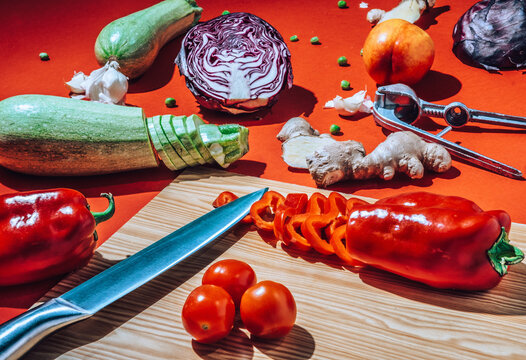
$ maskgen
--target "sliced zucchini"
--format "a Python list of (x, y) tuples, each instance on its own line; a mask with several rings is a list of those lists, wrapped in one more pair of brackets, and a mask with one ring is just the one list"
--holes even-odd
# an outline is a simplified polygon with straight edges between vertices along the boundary
[[(146, 120), (147, 129), (152, 143), (158, 156), (161, 157), (162, 147), (162, 146), (158, 137), (155, 131), (154, 125), (153, 124), (152, 119), (147, 117)], [(160, 159), (164, 162), (164, 157)]]
[(160, 125), (165, 136), (168, 141), (171, 145), (172, 149), (187, 165), (192, 166), (199, 165), (199, 162), (197, 161), (191, 156), (173, 130), (170, 124), (170, 119), (172, 115), (161, 115), (160, 118)]
[(203, 120), (196, 115), (193, 114), (185, 118), (184, 121), (185, 131), (188, 135), (199, 153), (201, 154), (207, 164), (214, 164), (215, 160), (203, 142), (199, 134), (198, 128), (205, 123)]
[(187, 116), (176, 116), (172, 115), (169, 119), (169, 124), (172, 132), (179, 140), (183, 147), (194, 160), (199, 164), (205, 164), (205, 161), (199, 153), (193, 146), (188, 136), (185, 132), (183, 120)]
[(186, 116), (175, 116), (172, 120), (172, 125), (177, 135), (181, 140), (184, 144), (188, 151), (195, 155), (194, 156), (200, 158), (201, 164), (214, 163), (214, 159), (210, 155), (206, 153), (203, 155), (195, 145), (191, 137), (184, 124), (186, 120)]
[(213, 124), (205, 124), (198, 127), (199, 134), (204, 144), (212, 156), (219, 165), (226, 168), (233, 162), (237, 160), (249, 151), (248, 143), (248, 130), (246, 127), (236, 124), (227, 124), (218, 126)]
[(160, 125), (160, 116), (155, 116), (151, 118), (151, 120), (155, 133), (160, 144), (160, 151), (159, 153), (162, 159), (164, 154), (165, 162), (163, 158), (163, 160), (166, 166), (171, 170), (178, 170), (187, 167), (187, 165), (177, 154), (173, 149), (167, 140), (164, 134)]

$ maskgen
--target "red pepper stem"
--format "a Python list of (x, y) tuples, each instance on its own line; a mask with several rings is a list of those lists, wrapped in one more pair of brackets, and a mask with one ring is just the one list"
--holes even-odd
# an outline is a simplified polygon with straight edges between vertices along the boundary
[(95, 220), (96, 224), (98, 224), (111, 218), (113, 215), (115, 211), (115, 204), (113, 196), (111, 193), (102, 193), (101, 196), (105, 197), (108, 199), (109, 203), (108, 208), (102, 212), (92, 212), (92, 214)]
[(501, 277), (507, 273), (508, 265), (513, 265), (521, 262), (524, 258), (524, 253), (518, 248), (510, 244), (507, 234), (503, 226), (499, 237), (492, 247), (487, 251), (487, 255), (493, 267)]

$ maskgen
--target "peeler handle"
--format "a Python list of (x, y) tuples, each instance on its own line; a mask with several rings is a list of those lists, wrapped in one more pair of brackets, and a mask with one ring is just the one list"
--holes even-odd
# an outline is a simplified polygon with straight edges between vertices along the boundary
[(59, 298), (54, 298), (34, 308), (29, 310), (0, 326), (0, 360), (11, 360), (18, 359), (46, 336), (58, 329), (70, 324), (90, 317), (91, 315), (68, 302)]

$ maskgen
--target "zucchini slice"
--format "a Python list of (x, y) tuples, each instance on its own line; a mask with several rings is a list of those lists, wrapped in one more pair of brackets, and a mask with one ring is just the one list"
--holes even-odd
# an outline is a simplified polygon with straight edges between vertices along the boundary
[(173, 116), (170, 121), (171, 124), (174, 131), (183, 144), (187, 150), (192, 156), (195, 159), (201, 164), (206, 164), (207, 162), (206, 158), (202, 155), (192, 140), (189, 133), (187, 132), (184, 121), (185, 123), (186, 116)]
[(164, 135), (171, 146), (173, 151), (189, 166), (194, 166), (199, 164), (189, 153), (185, 148), (173, 130), (170, 124), (170, 119), (172, 115), (161, 115), (160, 118), (160, 125), (164, 134)]
[(199, 134), (203, 142), (213, 157), (219, 165), (225, 168), (248, 152), (248, 130), (246, 127), (236, 124), (227, 124), (218, 126), (213, 124), (205, 124), (198, 127)]
[(159, 128), (160, 124), (157, 118), (160, 116), (156, 116), (151, 118), (148, 118), (149, 122), (148, 122), (150, 133), (152, 133), (152, 139), (155, 147), (164, 164), (171, 170), (175, 171), (186, 167), (187, 166), (182, 159), (178, 158), (172, 159), (165, 150), (167, 142), (164, 138), (164, 136), (162, 133), (162, 129)]
[(185, 130), (194, 145), (198, 151), (204, 159), (206, 163), (210, 164), (214, 164), (215, 160), (203, 142), (199, 134), (198, 129), (201, 125), (205, 124), (203, 120), (194, 114), (189, 116), (184, 119), (184, 124)]

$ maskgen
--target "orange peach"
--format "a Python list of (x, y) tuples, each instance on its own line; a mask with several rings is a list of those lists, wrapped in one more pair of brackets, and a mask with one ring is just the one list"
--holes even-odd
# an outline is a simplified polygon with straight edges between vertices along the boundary
[(421, 80), (429, 70), (434, 60), (434, 43), (430, 36), (423, 30), (419, 27), (407, 21), (399, 19), (391, 19), (380, 23), (371, 30), (366, 39), (363, 48), (363, 58), (367, 72), (377, 83), (382, 84), (403, 83), (409, 85), (414, 84)]

